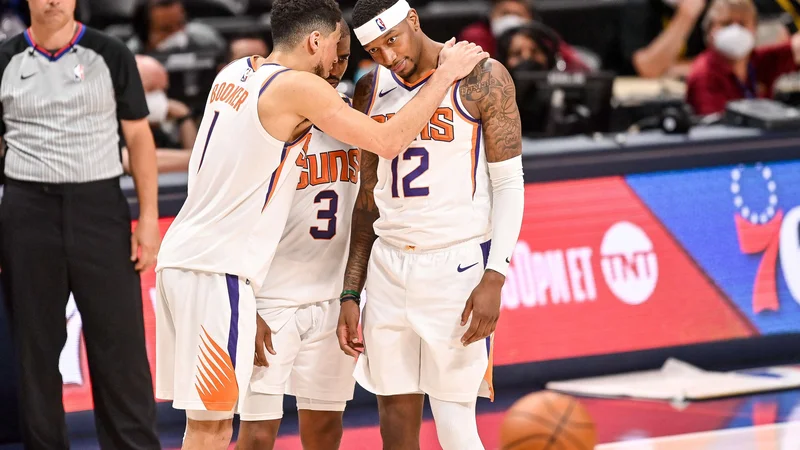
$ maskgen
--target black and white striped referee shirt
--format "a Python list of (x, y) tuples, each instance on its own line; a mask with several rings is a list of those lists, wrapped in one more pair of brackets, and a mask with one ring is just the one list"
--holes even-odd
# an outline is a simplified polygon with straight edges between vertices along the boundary
[(69, 44), (60, 50), (45, 49), (36, 44), (29, 30), (0, 44), (0, 132), (7, 146), (4, 175), (12, 179), (48, 183), (78, 183), (112, 178), (122, 174), (119, 147), (118, 120), (135, 120), (145, 118), (148, 114), (143, 88), (133, 55), (122, 42), (77, 22), (75, 35)]

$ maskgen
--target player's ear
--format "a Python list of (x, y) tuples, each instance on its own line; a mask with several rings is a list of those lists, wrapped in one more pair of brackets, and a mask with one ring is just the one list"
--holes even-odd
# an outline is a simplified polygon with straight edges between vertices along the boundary
[(411, 28), (414, 32), (420, 31), (419, 18), (418, 14), (416, 10), (412, 8), (413, 9), (410, 9), (406, 19), (408, 22)]
[(321, 32), (315, 30), (307, 37), (308, 41), (307, 43), (310, 51), (312, 54), (316, 54), (319, 51), (322, 38)]

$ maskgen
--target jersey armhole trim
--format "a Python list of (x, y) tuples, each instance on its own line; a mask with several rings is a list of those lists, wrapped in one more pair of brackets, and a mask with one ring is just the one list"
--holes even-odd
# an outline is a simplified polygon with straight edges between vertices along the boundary
[(271, 75), (269, 76), (260, 89), (259, 93), (259, 97), (260, 97), (275, 78), (279, 75), (286, 72), (291, 70), (292, 69), (285, 68), (284, 69), (276, 71)]
[(459, 93), (459, 87), (462, 80), (458, 80), (455, 84), (452, 89), (452, 101), (459, 116), (464, 120), (473, 124), (478, 124), (482, 121), (473, 117), (468, 113), (466, 108), (462, 104)]

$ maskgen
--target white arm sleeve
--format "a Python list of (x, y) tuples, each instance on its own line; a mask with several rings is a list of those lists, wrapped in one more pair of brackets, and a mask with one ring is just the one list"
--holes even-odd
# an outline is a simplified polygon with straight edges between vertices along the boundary
[(520, 233), (524, 209), (524, 184), (522, 162), (522, 157), (518, 156), (504, 161), (488, 164), (489, 176), (492, 187), (492, 234), (491, 247), (486, 268), (505, 275), (507, 270)]

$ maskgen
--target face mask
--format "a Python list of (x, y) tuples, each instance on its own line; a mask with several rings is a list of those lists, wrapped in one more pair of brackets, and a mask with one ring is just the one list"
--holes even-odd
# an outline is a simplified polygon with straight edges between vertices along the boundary
[(713, 37), (714, 41), (714, 47), (723, 55), (731, 59), (737, 60), (743, 58), (751, 52), (755, 43), (755, 39), (753, 33), (738, 24), (732, 24), (715, 32)]
[(166, 121), (168, 110), (168, 99), (166, 93), (163, 91), (153, 91), (145, 94), (147, 106), (149, 111), (148, 120), (151, 123), (157, 124)]
[(185, 48), (189, 46), (189, 37), (185, 30), (183, 30), (172, 34), (156, 46), (156, 51), (165, 51), (177, 49), (181, 49)]
[(492, 33), (495, 37), (498, 37), (508, 30), (521, 26), (527, 23), (529, 21), (519, 16), (513, 15), (505, 15), (491, 21), (490, 26)]

